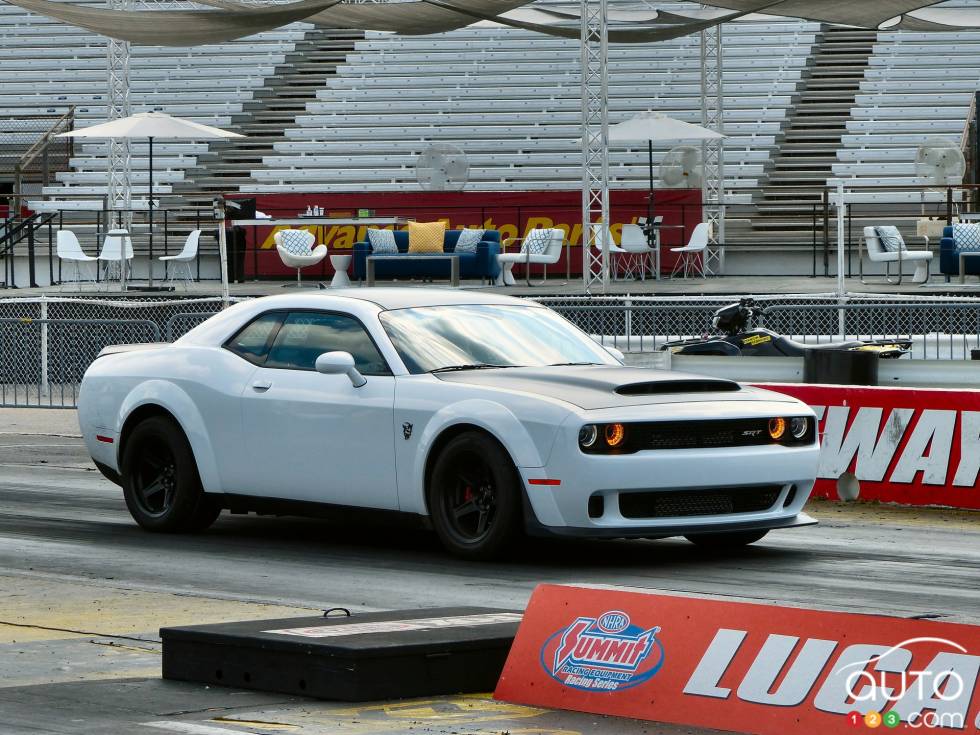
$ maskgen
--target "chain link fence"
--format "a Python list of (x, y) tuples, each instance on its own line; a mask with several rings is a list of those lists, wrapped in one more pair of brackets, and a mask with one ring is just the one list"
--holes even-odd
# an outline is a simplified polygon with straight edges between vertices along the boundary
[(130, 299), (114, 301), (92, 298), (39, 297), (0, 300), (0, 407), (15, 406), (69, 408), (77, 404), (78, 389), (84, 372), (102, 350), (109, 345), (173, 341), (223, 308), (224, 302), (219, 298), (183, 299)]
[[(173, 341), (224, 308), (221, 298), (136, 298), (113, 301), (94, 297), (0, 299), (0, 406), (74, 407), (83, 373), (104, 347), (114, 344)], [(765, 308), (760, 325), (807, 343), (854, 339), (904, 338), (913, 340), (913, 357), (935, 359), (970, 359), (972, 350), (980, 348), (980, 301), (960, 298), (859, 297), (842, 302), (830, 295), (757, 297), (755, 302)], [(605, 343), (627, 352), (657, 352), (670, 340), (710, 333), (713, 311), (734, 301), (734, 297), (589, 297), (544, 297), (536, 299)]]
[[(909, 339), (913, 342), (912, 357), (920, 359), (970, 359), (972, 350), (980, 348), (980, 300), (964, 298), (858, 296), (841, 301), (836, 295), (778, 295), (754, 298), (764, 311), (758, 325), (809, 344), (846, 340)], [(537, 299), (604, 343), (626, 352), (656, 352), (668, 341), (713, 333), (711, 322), (715, 310), (737, 301), (736, 297), (615, 297), (558, 297)]]

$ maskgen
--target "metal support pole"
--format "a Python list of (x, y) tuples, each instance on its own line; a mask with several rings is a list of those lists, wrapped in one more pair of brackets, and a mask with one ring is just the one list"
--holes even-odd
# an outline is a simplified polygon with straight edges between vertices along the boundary
[(41, 369), (39, 398), (48, 396), (50, 378), (49, 374), (48, 325), (48, 306), (47, 299), (43, 294), (40, 298), (40, 347)]
[(225, 201), (223, 195), (218, 195), (214, 200), (214, 214), (218, 229), (219, 255), (221, 286), (221, 295), (225, 308), (229, 305), (230, 301), (228, 277), (227, 258), (227, 244), (225, 226), (226, 213), (225, 212)]
[[(837, 189), (837, 293), (839, 298), (844, 298), (846, 295), (846, 290), (844, 270), (845, 266), (845, 224), (846, 210), (844, 186), (843, 182), (839, 182)], [(841, 319), (843, 316), (843, 312), (841, 312)]]
[[(122, 225), (131, 234), (131, 149), (128, 139), (109, 139), (107, 163), (107, 208), (122, 211), (125, 218)], [(109, 120), (130, 116), (130, 43), (109, 38), (107, 42), (107, 79), (108, 83), (107, 116)], [(121, 248), (120, 267), (120, 288), (124, 293), (126, 289), (126, 267), (125, 248)], [(130, 0), (106, 0), (110, 10), (129, 10)]]
[[(710, 224), (710, 240), (716, 247), (710, 258), (716, 262), (718, 275), (724, 274), (725, 264), (725, 213), (724, 174), (724, 143), (723, 139), (702, 142), (702, 193), (703, 221)], [(724, 134), (724, 99), (722, 25), (718, 24), (700, 32), (701, 73), (701, 126)]]
[[(609, 226), (608, 101), (608, 0), (581, 0), (581, 117), (583, 166), (582, 179), (582, 229), (583, 285), (587, 292), (598, 285), (604, 292), (609, 286)], [(595, 247), (595, 234), (591, 225), (595, 222), (601, 223), (600, 234), (601, 250)]]

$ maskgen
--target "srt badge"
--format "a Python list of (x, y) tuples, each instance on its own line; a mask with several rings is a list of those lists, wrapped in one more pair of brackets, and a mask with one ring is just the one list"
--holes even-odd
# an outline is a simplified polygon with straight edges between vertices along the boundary
[(661, 630), (659, 626), (646, 629), (632, 624), (628, 615), (620, 611), (609, 611), (597, 617), (579, 617), (574, 622), (551, 635), (541, 648), (540, 663), (548, 674), (563, 685), (581, 690), (614, 692), (636, 686), (652, 678), (664, 664), (664, 649), (657, 636)]

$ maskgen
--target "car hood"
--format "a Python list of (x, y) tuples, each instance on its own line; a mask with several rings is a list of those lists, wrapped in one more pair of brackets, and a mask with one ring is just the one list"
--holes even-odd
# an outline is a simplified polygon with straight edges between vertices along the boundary
[[(435, 374), (443, 381), (543, 396), (564, 401), (587, 410), (665, 403), (758, 400), (758, 392), (731, 381), (657, 369), (608, 366), (556, 366), (542, 367), (470, 370)], [(793, 401), (789, 397), (767, 394), (767, 399)]]

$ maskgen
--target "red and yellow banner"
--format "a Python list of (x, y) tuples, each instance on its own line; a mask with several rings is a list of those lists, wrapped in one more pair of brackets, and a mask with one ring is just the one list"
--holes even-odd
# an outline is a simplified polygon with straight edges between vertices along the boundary
[[(339, 219), (352, 218), (361, 210), (369, 210), (377, 218), (394, 217), (414, 218), (418, 221), (444, 221), (450, 229), (474, 227), (501, 231), (501, 239), (519, 237), (534, 228), (560, 228), (574, 249), (582, 243), (581, 191), (504, 192), (439, 192), (303, 194), (263, 194), (255, 196), (257, 209), (275, 219), (295, 218), (305, 213), (308, 207), (321, 207), (325, 218)], [(662, 232), (663, 267), (668, 269), (674, 262), (668, 249), (686, 244), (691, 232), (702, 216), (699, 190), (665, 190), (656, 192), (654, 214), (663, 216), (665, 228)], [(282, 265), (274, 248), (273, 235), (277, 228), (270, 226), (247, 227), (246, 274), (250, 276), (288, 276), (291, 271)], [(617, 241), (623, 224), (630, 223), (647, 214), (647, 192), (640, 190), (610, 191), (611, 228)], [(331, 251), (350, 249), (355, 242), (366, 240), (366, 230), (373, 225), (367, 216), (361, 225), (304, 225), (298, 228), (308, 230)], [(581, 273), (581, 252), (576, 249), (570, 253), (571, 273)], [(320, 267), (323, 276), (332, 273), (327, 258)], [(553, 272), (560, 272), (566, 265), (564, 257)]]

